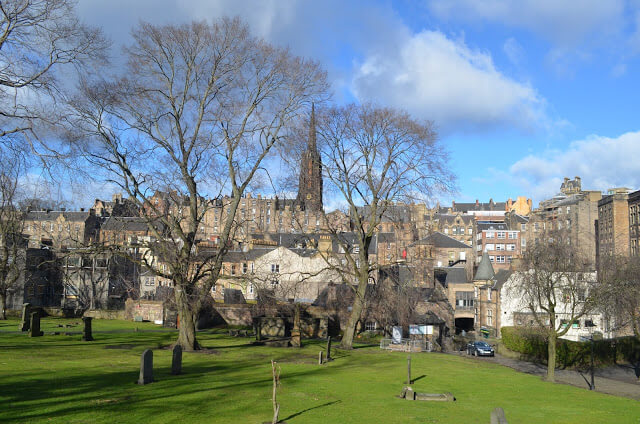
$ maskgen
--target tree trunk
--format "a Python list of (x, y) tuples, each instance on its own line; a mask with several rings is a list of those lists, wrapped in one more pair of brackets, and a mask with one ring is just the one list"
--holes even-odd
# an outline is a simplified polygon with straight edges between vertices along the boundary
[(364, 307), (364, 301), (367, 285), (367, 279), (364, 279), (364, 284), (360, 280), (355, 296), (350, 317), (345, 329), (341, 343), (341, 349), (352, 349), (357, 324), (360, 319), (362, 311)]
[(192, 351), (200, 348), (196, 339), (196, 333), (195, 329), (196, 319), (195, 313), (192, 309), (184, 293), (184, 289), (177, 286), (175, 289), (175, 298), (179, 316), (179, 323), (178, 327), (179, 331), (179, 335), (177, 343), (186, 351)]
[(4, 293), (0, 293), (0, 306), (1, 310), (0, 317), (1, 320), (6, 320), (6, 294)]
[(551, 382), (555, 382), (555, 377), (556, 355), (557, 336), (554, 332), (548, 335), (548, 360), (547, 375), (546, 380)]

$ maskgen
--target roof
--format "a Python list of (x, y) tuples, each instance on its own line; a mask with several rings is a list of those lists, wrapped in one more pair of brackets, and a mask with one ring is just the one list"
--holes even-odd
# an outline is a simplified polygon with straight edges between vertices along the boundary
[(463, 267), (451, 267), (446, 269), (447, 273), (445, 282), (447, 285), (451, 284), (468, 283), (467, 278), (466, 269)]
[(137, 217), (129, 217), (111, 216), (105, 220), (101, 227), (102, 231), (146, 231), (150, 228), (148, 227), (149, 221), (147, 218)]
[(477, 227), (478, 232), (485, 231), (506, 231), (508, 230), (508, 226), (504, 223), (479, 223), (478, 222)]
[(25, 215), (25, 220), (32, 221), (53, 221), (57, 219), (62, 215), (66, 221), (70, 221), (83, 222), (90, 216), (90, 212), (84, 211), (75, 211), (71, 212), (65, 211), (30, 211)]
[(495, 277), (496, 283), (493, 288), (496, 290), (500, 290), (504, 284), (506, 282), (513, 272), (513, 271), (501, 269), (496, 273)]
[(428, 236), (412, 244), (415, 245), (422, 245), (431, 244), (436, 247), (449, 248), (471, 249), (472, 247), (447, 235), (440, 232), (434, 232)]
[(485, 280), (491, 280), (495, 278), (495, 273), (490, 260), (487, 252), (485, 251), (482, 256), (482, 258), (479, 265), (474, 278), (474, 281)]

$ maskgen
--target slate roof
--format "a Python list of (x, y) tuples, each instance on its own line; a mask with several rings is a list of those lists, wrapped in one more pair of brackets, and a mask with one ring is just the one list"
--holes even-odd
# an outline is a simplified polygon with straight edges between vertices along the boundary
[(428, 236), (412, 244), (415, 245), (423, 245), (432, 244), (436, 247), (449, 248), (464, 248), (471, 249), (472, 247), (447, 235), (440, 232), (434, 232)]
[[(148, 230), (148, 220), (144, 218), (138, 217), (127, 217), (111, 216), (105, 220), (101, 227), (102, 230), (109, 231), (134, 231), (139, 232)], [(155, 224), (158, 229), (159, 221)]]
[(485, 280), (491, 280), (495, 277), (495, 273), (490, 260), (487, 252), (485, 251), (483, 255), (475, 275), (474, 281)]
[(457, 267), (438, 267), (434, 268), (434, 276), (444, 287), (448, 287), (451, 284), (457, 284), (468, 283), (466, 271), (464, 267), (455, 266)]
[(507, 231), (508, 227), (506, 223), (478, 223), (477, 226), (477, 230), (479, 234), (482, 231)]
[(501, 269), (495, 275), (496, 283), (494, 286), (495, 291), (496, 290), (500, 290), (501, 288), (511, 275), (513, 271)]
[(61, 214), (65, 219), (66, 221), (83, 222), (90, 216), (90, 213), (85, 211), (30, 211), (26, 214), (25, 219), (31, 221), (53, 221), (57, 219)]

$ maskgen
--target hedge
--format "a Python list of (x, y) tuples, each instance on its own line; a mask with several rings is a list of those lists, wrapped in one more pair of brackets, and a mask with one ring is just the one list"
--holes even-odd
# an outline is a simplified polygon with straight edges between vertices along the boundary
[[(548, 351), (548, 345), (545, 332), (541, 329), (517, 327), (503, 327), (501, 331), (502, 345), (508, 349), (522, 354), (529, 360), (546, 363)], [(640, 364), (640, 340), (633, 337), (624, 337), (622, 338), (594, 341), (594, 361), (597, 366), (614, 364), (622, 362), (634, 364)], [(563, 339), (558, 339), (556, 350), (558, 366), (565, 368), (585, 368), (590, 365), (591, 355), (591, 342), (576, 342)]]

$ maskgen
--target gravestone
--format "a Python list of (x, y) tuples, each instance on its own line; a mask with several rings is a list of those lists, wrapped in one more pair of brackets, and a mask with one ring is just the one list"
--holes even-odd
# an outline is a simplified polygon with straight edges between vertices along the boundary
[(321, 351), (319, 352), (318, 361), (318, 365), (322, 365), (323, 363), (323, 352)]
[(30, 327), (30, 303), (23, 303), (21, 322), (19, 326), (19, 330), (22, 331), (28, 331)]
[(224, 304), (247, 304), (243, 294), (241, 290), (235, 289), (230, 289), (228, 288), (224, 290)]
[(141, 356), (140, 374), (137, 384), (141, 385), (145, 385), (153, 382), (153, 353), (151, 349), (146, 349)]
[(495, 408), (491, 413), (491, 424), (508, 424), (504, 411), (502, 408)]
[(82, 317), (82, 319), (84, 323), (84, 327), (82, 340), (85, 341), (92, 341), (94, 340), (92, 336), (92, 317)]
[(293, 328), (291, 332), (291, 345), (294, 347), (301, 347), (302, 343), (301, 341), (300, 318), (300, 311), (298, 306), (296, 305), (294, 317), (294, 324)]
[(328, 336), (327, 341), (326, 354), (326, 358), (327, 362), (332, 361), (331, 354), (331, 345), (332, 341), (331, 336)]
[(171, 374), (174, 375), (179, 375), (181, 374), (182, 362), (182, 347), (179, 345), (175, 345), (173, 349), (172, 360), (172, 367)]
[(32, 312), (30, 315), (30, 326), (29, 333), (30, 337), (36, 337), (43, 336), (43, 332), (41, 331), (40, 330), (40, 317), (38, 312)]

